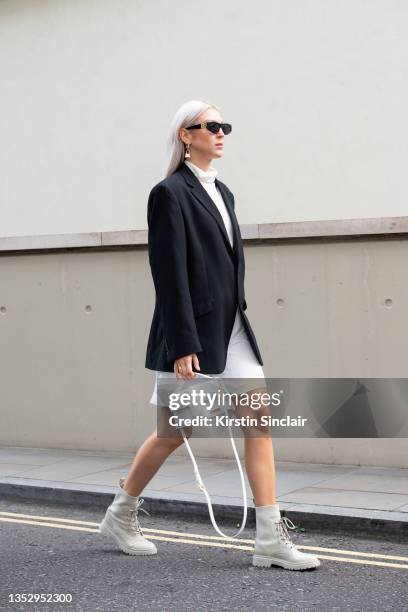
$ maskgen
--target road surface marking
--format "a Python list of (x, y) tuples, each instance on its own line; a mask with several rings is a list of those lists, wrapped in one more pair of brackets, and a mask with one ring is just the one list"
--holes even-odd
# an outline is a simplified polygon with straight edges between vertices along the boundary
[[(142, 528), (144, 533), (149, 532), (147, 539), (204, 546), (241, 550), (254, 552), (254, 540), (247, 539), (227, 538), (182, 532)], [(312, 550), (318, 552), (327, 552), (331, 555), (317, 554), (318, 558), (333, 561), (385, 567), (393, 567), (401, 569), (408, 569), (408, 565), (370, 560), (369, 558), (399, 561), (408, 561), (408, 557), (377, 554), (323, 547), (296, 545), (300, 549)], [(64, 529), (74, 531), (79, 531), (91, 533), (98, 533), (98, 523), (87, 521), (54, 517), (6, 512), (0, 512), (0, 522), (34, 525)], [(365, 559), (353, 559), (346, 556), (340, 557), (331, 554), (338, 553), (342, 555), (351, 555), (363, 557)], [(253, 545), (247, 546), (238, 543), (248, 543)], [(231, 541), (237, 544), (226, 544)], [(152, 534), (167, 534), (165, 535), (154, 535)], [(165, 537), (174, 535), (177, 537)], [(215, 540), (223, 540), (218, 542)]]

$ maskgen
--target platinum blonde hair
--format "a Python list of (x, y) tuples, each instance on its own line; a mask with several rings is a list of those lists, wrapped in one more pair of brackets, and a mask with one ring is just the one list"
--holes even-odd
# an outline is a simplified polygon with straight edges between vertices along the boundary
[(188, 127), (195, 124), (200, 114), (209, 108), (214, 108), (220, 112), (220, 109), (215, 105), (198, 100), (190, 100), (183, 104), (176, 112), (171, 122), (168, 134), (165, 167), (165, 178), (174, 173), (184, 161), (185, 146), (179, 136), (179, 130), (183, 127)]

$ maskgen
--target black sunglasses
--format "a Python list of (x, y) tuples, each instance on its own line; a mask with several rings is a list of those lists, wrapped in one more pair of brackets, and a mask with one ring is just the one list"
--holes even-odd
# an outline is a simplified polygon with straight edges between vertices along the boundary
[(221, 127), (225, 135), (229, 134), (232, 130), (232, 125), (228, 123), (220, 123), (216, 121), (207, 121), (202, 123), (187, 127), (186, 130), (193, 129), (202, 129), (206, 128), (214, 134), (217, 134)]

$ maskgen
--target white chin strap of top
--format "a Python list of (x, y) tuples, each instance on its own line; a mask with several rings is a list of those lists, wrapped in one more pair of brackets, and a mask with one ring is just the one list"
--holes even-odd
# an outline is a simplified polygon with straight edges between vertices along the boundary
[[(184, 431), (183, 427), (178, 427), (181, 431), (182, 435), (193, 464), (197, 484), (199, 489), (204, 492), (207, 500), (210, 517), (215, 530), (223, 537), (229, 539), (237, 537), (243, 530), (245, 526), (247, 518), (247, 496), (244, 476), (235, 444), (230, 425), (227, 423), (232, 446), (240, 474), (242, 489), (244, 511), (242, 523), (240, 529), (234, 534), (230, 536), (223, 533), (219, 528), (215, 520), (212, 507), (211, 499), (202, 479), (195, 459), (187, 438)], [(228, 413), (223, 405), (224, 411), (228, 417)], [(209, 378), (212, 377), (202, 374), (200, 375)]]

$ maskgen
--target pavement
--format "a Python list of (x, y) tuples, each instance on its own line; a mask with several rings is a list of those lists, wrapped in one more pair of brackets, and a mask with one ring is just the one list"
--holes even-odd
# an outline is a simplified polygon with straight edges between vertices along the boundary
[[(277, 497), (282, 514), (288, 516), (295, 524), (320, 531), (349, 530), (375, 534), (392, 533), (398, 537), (408, 536), (408, 469), (346, 465), (336, 465), (282, 461), (276, 461)], [(119, 478), (127, 475), (135, 453), (0, 446), (0, 496), (27, 499), (107, 507), (117, 490)], [(210, 518), (205, 494), (198, 489), (190, 456), (173, 454), (165, 462), (141, 494), (148, 512), (180, 513)], [(223, 519), (241, 520), (243, 511), (242, 486), (235, 458), (229, 459), (196, 457), (199, 470), (212, 502), (216, 521)], [(248, 524), (255, 524), (255, 515), (251, 489), (243, 466), (247, 493)]]

